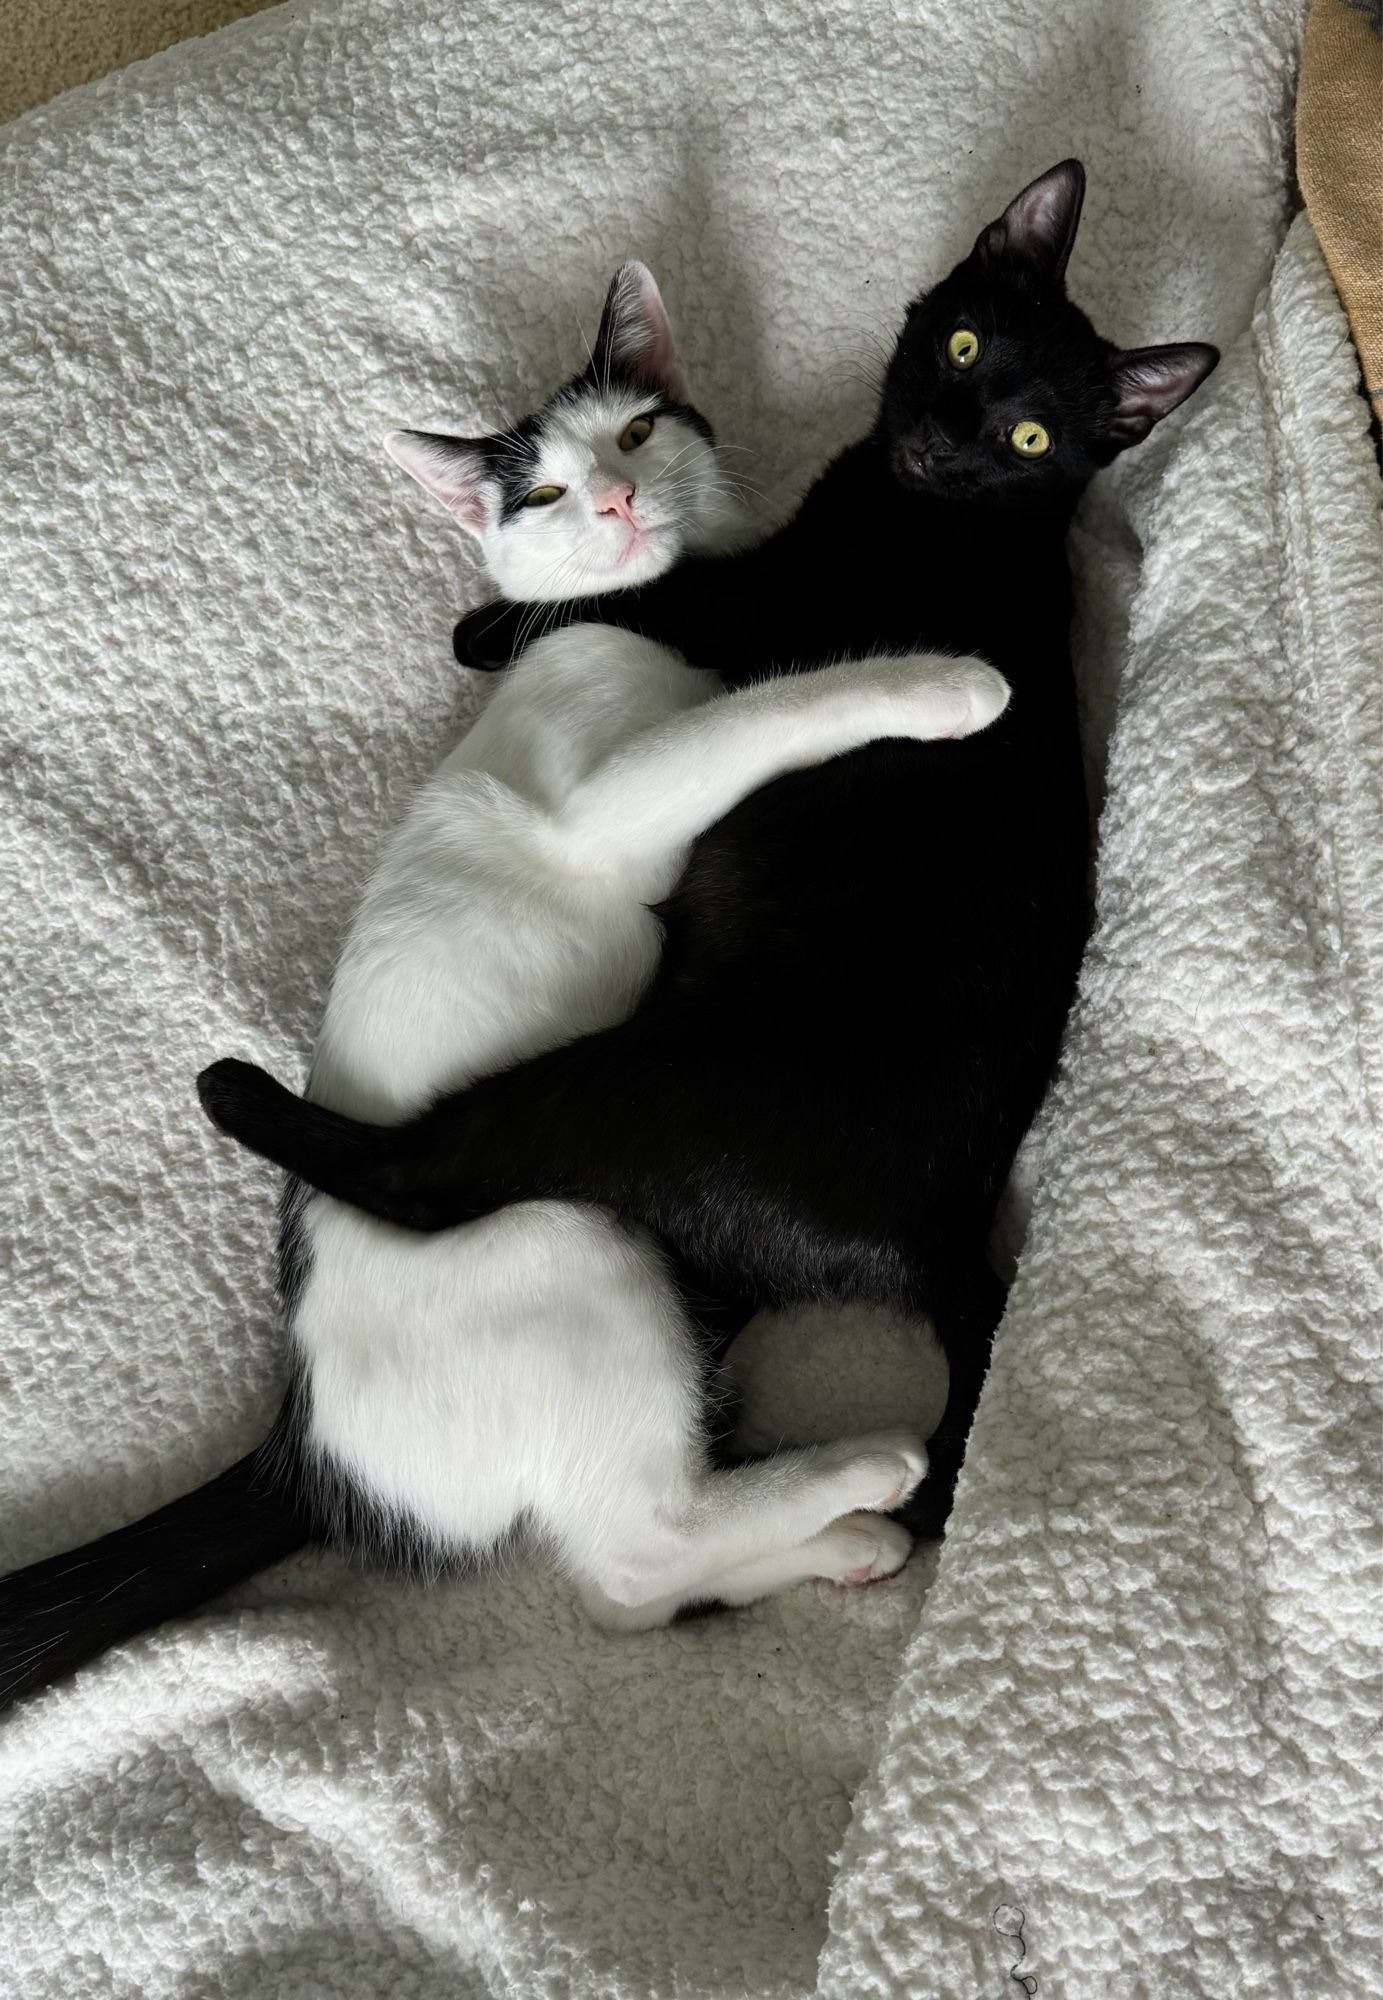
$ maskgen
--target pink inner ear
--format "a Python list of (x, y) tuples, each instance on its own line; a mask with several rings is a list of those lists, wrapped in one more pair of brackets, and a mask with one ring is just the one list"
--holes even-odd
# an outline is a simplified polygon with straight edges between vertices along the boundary
[(1157, 423), (1186, 400), (1218, 364), (1218, 350), (1205, 343), (1177, 343), (1123, 352), (1116, 357), (1112, 378), (1116, 401), (1116, 429), (1138, 441)]
[(489, 522), (488, 490), (490, 482), (483, 458), (466, 441), (398, 430), (384, 440), (391, 457), (433, 497), (455, 514), (472, 532), (481, 533)]
[(618, 326), (615, 336), (616, 351), (652, 387), (659, 388), (674, 401), (686, 400), (687, 384), (669, 320), (656, 280), (645, 265), (631, 262), (621, 273)]
[(488, 515), (483, 495), (477, 486), (467, 485), (439, 495), (447, 506), (470, 528), (476, 532), (482, 531), (487, 525)]
[(1068, 160), (1052, 168), (1032, 182), (1009, 203), (1002, 216), (981, 232), (975, 247), (980, 256), (997, 257), (1016, 253), (1051, 265), (1057, 275), (1063, 274), (1075, 234), (1084, 197), (1084, 174), (1078, 161)]

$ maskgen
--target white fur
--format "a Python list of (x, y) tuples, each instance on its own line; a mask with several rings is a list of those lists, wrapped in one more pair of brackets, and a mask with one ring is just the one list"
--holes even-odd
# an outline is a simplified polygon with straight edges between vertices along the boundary
[[(632, 451), (622, 452), (617, 441), (631, 419), (645, 412), (648, 399), (613, 387), (602, 394), (551, 411), (545, 426), (537, 484), (550, 483), (567, 487), (562, 500), (541, 509), (523, 510), (485, 538), (486, 562), (498, 587), (514, 600), (534, 602), (569, 599), (591, 593), (593, 574), (608, 572), (602, 588), (629, 587), (663, 573), (683, 551), (686, 515), (711, 510), (727, 529), (738, 525), (738, 511), (718, 472), (713, 448), (693, 426), (672, 414), (655, 417), (652, 436)], [(612, 486), (633, 485), (637, 536), (619, 518), (597, 513), (597, 502)]]
[[(705, 531), (726, 538), (742, 526), (739, 509), (720, 472), (714, 449), (695, 425), (673, 411), (652, 415), (653, 433), (630, 450), (619, 443), (632, 419), (648, 415), (653, 396), (614, 383), (553, 404), (545, 414), (534, 462), (524, 475), (528, 488), (561, 487), (561, 497), (550, 504), (504, 511), (502, 491), (476, 444), (397, 432), (384, 441), (398, 463), (459, 516), (479, 541), (492, 579), (505, 596), (524, 603), (559, 602), (642, 583), (666, 571), (688, 547), (688, 519), (703, 522)], [(625, 493), (633, 521), (608, 510), (612, 494)]]
[[(522, 452), (526, 488), (561, 487), (561, 497), (545, 506), (508, 508), (487, 447), (504, 444), (506, 433), (479, 442), (406, 431), (393, 433), (384, 442), (396, 461), (457, 516), (480, 543), (489, 573), (500, 591), (517, 603), (561, 602), (642, 583), (664, 573), (689, 547), (728, 542), (743, 528), (741, 514), (711, 445), (697, 426), (679, 411), (656, 408), (666, 398), (685, 404), (687, 382), (657, 284), (645, 265), (630, 261), (615, 274), (591, 362), (597, 378), (560, 393), (543, 411), (533, 464)], [(620, 447), (630, 421), (640, 416), (652, 419), (652, 434), (629, 450)], [(614, 492), (627, 495), (628, 515), (608, 509)]]
[[(872, 1518), (911, 1490), (926, 1466), (916, 1438), (890, 1434), (781, 1454), (764, 1464), (718, 1473), (706, 1463), (696, 1343), (655, 1243), (589, 1207), (527, 1202), (434, 1237), (401, 1232), (317, 1195), (304, 1214), (312, 1265), (293, 1323), (310, 1386), (310, 1440), (376, 1502), (446, 1550), (486, 1550), (523, 1520), (533, 1526), (603, 1623), (656, 1625), (697, 1595), (743, 1602), (811, 1575), (859, 1582), (899, 1567), (909, 1542), (893, 1524)], [(334, 980), (310, 1086), (315, 1100), (381, 1122), (401, 1121), (438, 1093), (628, 1016), (656, 967), (661, 933), (647, 906), (672, 890), (692, 839), (764, 782), (878, 737), (964, 735), (994, 719), (1008, 701), (1005, 682), (983, 662), (927, 656), (848, 663), (727, 694), (664, 648), (610, 628), (588, 624), (540, 639), (504, 678), (481, 718), (424, 788), (369, 884)], [(714, 479), (676, 522), (678, 545), (720, 532), (723, 490)], [(594, 397), (585, 430), (619, 417)]]
[[(822, 1537), (837, 1516), (886, 1506), (920, 1477), (926, 1459), (916, 1439), (889, 1436), (791, 1454), (729, 1475), (706, 1470), (695, 1343), (655, 1245), (593, 1210), (557, 1203), (524, 1204), (431, 1238), (395, 1230), (317, 1196), (305, 1217), (313, 1264), (294, 1322), (311, 1383), (311, 1437), (373, 1498), (449, 1549), (489, 1547), (526, 1515), (601, 1615), (658, 1622), (692, 1594), (754, 1595), (805, 1575), (843, 1575), (897, 1565), (907, 1545), (887, 1526)], [(996, 716), (1008, 697), (1001, 678), (983, 663), (922, 656), (847, 664), (726, 694), (663, 648), (605, 627), (578, 626), (537, 641), (420, 796), (369, 885), (334, 981), (310, 1088), (319, 1102), (385, 1123), (403, 1119), (437, 1093), (628, 1015), (655, 968), (661, 933), (647, 906), (671, 890), (693, 837), (770, 777), (881, 736), (965, 734)]]

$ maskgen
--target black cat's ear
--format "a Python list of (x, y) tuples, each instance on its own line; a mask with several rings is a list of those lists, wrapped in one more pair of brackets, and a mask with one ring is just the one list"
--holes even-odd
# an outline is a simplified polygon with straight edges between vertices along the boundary
[(393, 459), (435, 498), (454, 513), (472, 533), (479, 534), (492, 523), (495, 484), (483, 446), (476, 442), (435, 433), (399, 429), (385, 437), (383, 445)]
[(1204, 343), (1179, 343), (1118, 352), (1111, 361), (1111, 378), (1116, 408), (1110, 435), (1121, 449), (1143, 441), (1158, 422), (1185, 401), (1211, 373), (1220, 359), (1218, 348)]
[(1062, 279), (1077, 232), (1085, 191), (1085, 171), (1079, 160), (1069, 159), (1046, 171), (1015, 197), (999, 218), (982, 230), (975, 244), (973, 254), (987, 270), (1013, 259), (1021, 259), (1048, 281)]
[(673, 402), (686, 402), (687, 383), (659, 288), (650, 270), (638, 261), (624, 263), (610, 283), (591, 360), (590, 375), (600, 386), (619, 378), (632, 378), (641, 387), (663, 395)]

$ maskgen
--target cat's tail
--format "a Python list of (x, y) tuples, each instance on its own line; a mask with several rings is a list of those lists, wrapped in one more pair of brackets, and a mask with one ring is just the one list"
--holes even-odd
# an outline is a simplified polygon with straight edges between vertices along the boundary
[(264, 1443), (209, 1483), (129, 1526), (0, 1579), (0, 1708), (63, 1677), (107, 1649), (169, 1619), (183, 1615), (316, 1538), (298, 1471), (298, 1421), (291, 1396)]
[(407, 1169), (407, 1128), (376, 1126), (330, 1110), (292, 1092), (256, 1065), (229, 1058), (215, 1062), (197, 1076), (197, 1089), (205, 1113), (217, 1128), (250, 1150), (286, 1170), (313, 1189), (405, 1227), (430, 1232), (461, 1218), (412, 1185), (418, 1177)]

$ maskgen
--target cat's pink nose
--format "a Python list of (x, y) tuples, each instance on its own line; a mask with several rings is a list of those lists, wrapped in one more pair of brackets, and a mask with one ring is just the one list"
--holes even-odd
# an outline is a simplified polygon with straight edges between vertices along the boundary
[(610, 489), (595, 502), (597, 515), (618, 517), (632, 526), (636, 525), (632, 504), (637, 488), (631, 483)]

